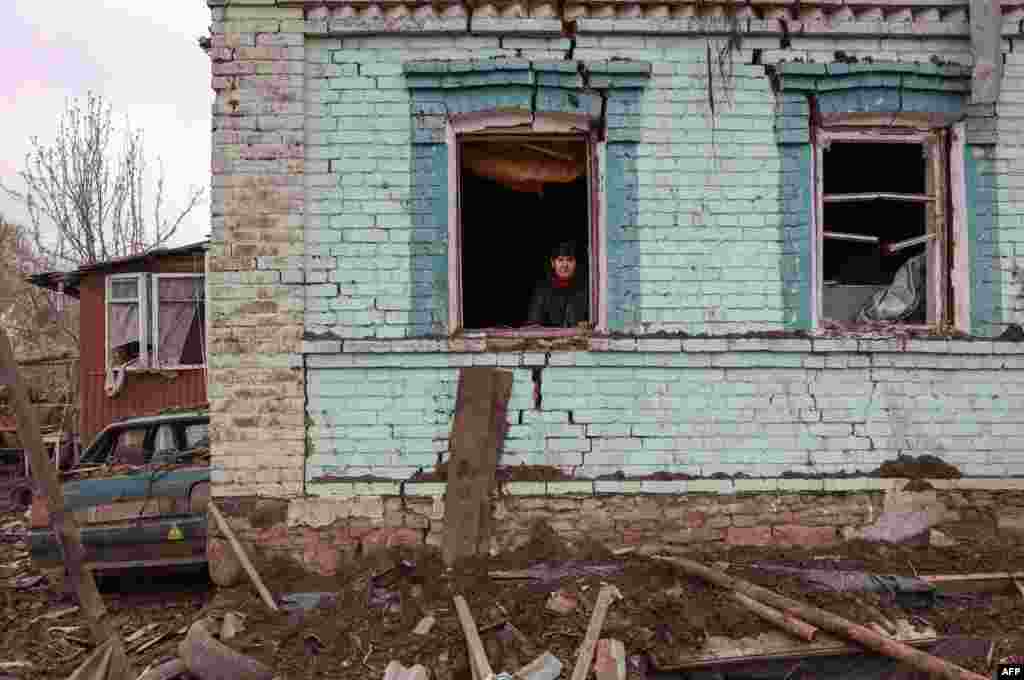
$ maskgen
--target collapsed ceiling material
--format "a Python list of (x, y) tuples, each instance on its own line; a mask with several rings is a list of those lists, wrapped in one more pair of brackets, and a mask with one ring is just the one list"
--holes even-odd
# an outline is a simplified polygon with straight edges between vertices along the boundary
[(465, 168), (477, 175), (493, 180), (505, 187), (518, 192), (542, 193), (545, 183), (572, 183), (585, 173), (586, 154), (585, 147), (579, 142), (523, 141), (518, 142), (485, 142), (466, 144), (462, 146), (462, 160)]

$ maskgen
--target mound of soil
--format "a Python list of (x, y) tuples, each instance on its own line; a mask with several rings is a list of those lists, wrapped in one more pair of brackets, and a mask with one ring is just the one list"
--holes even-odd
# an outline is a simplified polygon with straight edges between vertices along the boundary
[(883, 462), (879, 468), (872, 472), (872, 476), (887, 478), (897, 478), (920, 479), (924, 478), (943, 479), (959, 478), (963, 476), (959, 469), (930, 454), (923, 454), (916, 457), (908, 455), (900, 455), (897, 459)]

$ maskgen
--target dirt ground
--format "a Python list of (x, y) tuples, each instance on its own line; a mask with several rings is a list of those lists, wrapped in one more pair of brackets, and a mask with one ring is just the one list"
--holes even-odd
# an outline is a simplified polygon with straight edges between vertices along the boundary
[[(636, 554), (614, 556), (599, 544), (566, 545), (542, 523), (533, 530), (530, 542), (515, 552), (476, 560), (446, 571), (434, 549), (386, 549), (359, 559), (333, 578), (308, 576), (286, 561), (268, 561), (253, 557), (275, 598), (298, 592), (330, 592), (319, 608), (271, 613), (248, 584), (217, 591), (201, 573), (134, 573), (104, 580), (100, 592), (126, 637), (148, 625), (152, 627), (128, 645), (138, 669), (176, 654), (182, 628), (203, 617), (218, 619), (231, 610), (243, 615), (246, 630), (227, 644), (272, 666), (281, 680), (299, 678), (380, 679), (389, 660), (425, 664), (437, 679), (470, 680), (466, 647), (451, 598), (458, 593), (466, 597), (495, 670), (515, 670), (547, 649), (559, 657), (568, 678), (602, 582), (616, 585), (624, 597), (612, 605), (601, 636), (621, 639), (630, 655), (647, 654), (657, 667), (672, 667), (695, 655), (710, 634), (738, 638), (772, 630), (713, 586), (680, 573), (673, 565)], [(704, 564), (728, 562), (728, 572), (866, 624), (869, 605), (890, 618), (927, 622), (941, 634), (978, 636), (994, 641), (993, 658), (1024, 653), (1024, 604), (1020, 593), (947, 597), (924, 609), (904, 609), (888, 596), (812, 591), (793, 578), (753, 568), (757, 564), (860, 570), (899, 575), (984, 572), (1019, 569), (1024, 562), (1024, 541), (984, 525), (942, 526), (959, 544), (948, 548), (854, 542), (816, 550), (741, 548), (694, 554)], [(46, 620), (37, 618), (74, 605), (43, 582), (30, 588), (16, 586), (37, 573), (27, 561), (14, 514), (0, 516), (0, 662), (28, 661), (33, 668), (0, 670), (18, 679), (66, 679), (92, 648), (81, 611)], [(570, 567), (548, 580), (501, 580), (489, 577), (488, 571), (524, 569), (542, 562), (566, 565)], [(559, 588), (579, 599), (574, 612), (558, 615), (545, 607), (549, 594)], [(437, 622), (427, 636), (412, 633), (417, 623), (431, 613)], [(966, 663), (973, 671), (987, 672), (986, 659), (978, 657)], [(167, 635), (141, 652), (132, 651), (163, 634)], [(501, 624), (508, 622), (523, 635), (521, 639)]]

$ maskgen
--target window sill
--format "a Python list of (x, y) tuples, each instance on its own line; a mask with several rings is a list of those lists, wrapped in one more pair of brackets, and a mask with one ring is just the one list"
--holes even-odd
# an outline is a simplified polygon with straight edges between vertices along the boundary
[(126, 368), (126, 371), (130, 373), (142, 374), (147, 373), (157, 373), (169, 371), (196, 370), (204, 369), (207, 367), (200, 365), (190, 365), (186, 366), (164, 366), (156, 367), (134, 366), (130, 366)]
[(522, 338), (535, 339), (584, 337), (592, 335), (594, 331), (588, 329), (549, 327), (525, 327), (521, 328), (496, 328), (474, 329), (467, 330), (454, 334), (453, 338), (477, 339), (498, 338)]

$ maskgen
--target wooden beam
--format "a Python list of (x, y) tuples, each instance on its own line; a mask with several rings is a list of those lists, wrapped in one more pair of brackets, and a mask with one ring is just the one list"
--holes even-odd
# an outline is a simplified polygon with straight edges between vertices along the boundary
[(467, 642), (470, 666), (473, 677), (482, 680), (494, 680), (494, 673), (487, 658), (477, 627), (464, 597), (459, 594), (453, 597), (458, 617)]
[[(97, 646), (108, 644), (112, 658), (120, 660), (125, 657), (123, 642), (110, 620), (93, 575), (85, 566), (84, 551), (78, 526), (72, 514), (65, 511), (63, 492), (57, 471), (46, 454), (34, 408), (30, 405), (27, 388), (21, 379), (7, 332), (0, 325), (0, 386), (7, 387), (16, 417), (19, 439), (31, 460), (31, 471), (36, 487), (41, 490), (46, 499), (50, 525), (56, 538), (74, 592), (89, 621), (90, 632)], [(131, 664), (125, 661), (124, 674), (133, 678), (137, 675)]]
[(774, 624), (794, 636), (808, 642), (813, 641), (819, 629), (786, 613), (761, 603), (740, 592), (733, 592), (731, 598), (763, 619)]
[(233, 550), (267, 607), (275, 612), (279, 610), (270, 593), (263, 582), (258, 572), (252, 564), (233, 531), (223, 516), (215, 503), (211, 500), (208, 505), (209, 509), (215, 520), (221, 532), (225, 534)]
[(450, 452), (445, 500), (445, 526), (442, 551), (445, 564), (450, 566), (460, 558), (474, 556), (489, 548), (490, 510), (490, 495), (495, 483), (494, 479), (500, 442), (504, 435), (507, 404), (511, 393), (512, 372), (484, 367), (469, 367), (460, 370), (455, 411), (450, 440)]
[(919, 577), (941, 592), (953, 593), (1008, 592), (1012, 592), (1014, 579), (1024, 579), (1024, 570), (1015, 572), (1008, 572), (932, 575)]
[(589, 675), (596, 645), (609, 608), (614, 600), (622, 597), (616, 587), (611, 585), (603, 585), (599, 594), (584, 639), (580, 646), (570, 680), (585, 680)]

